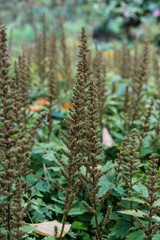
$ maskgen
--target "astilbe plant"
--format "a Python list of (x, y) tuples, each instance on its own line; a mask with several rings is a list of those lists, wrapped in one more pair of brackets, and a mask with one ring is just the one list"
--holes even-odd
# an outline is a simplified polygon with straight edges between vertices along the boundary
[(36, 43), (34, 44), (36, 44), (35, 51), (35, 61), (38, 67), (38, 72), (40, 79), (40, 80), (43, 85), (43, 81), (44, 67), (43, 62), (42, 47), (42, 35), (40, 35), (42, 34), (38, 35), (36, 39)]
[(40, 34), (39, 38), (38, 36), (38, 41), (37, 46), (38, 56), (36, 57), (40, 58), (36, 60), (38, 60), (39, 70), (39, 74), (41, 81), (42, 84), (44, 84), (44, 81), (46, 77), (46, 65), (47, 49), (47, 33), (46, 18), (46, 14), (44, 13), (42, 17), (42, 23), (43, 25), (42, 34)]
[(14, 195), (12, 200), (11, 211), (11, 216), (14, 228), (13, 232), (12, 233), (13, 240), (21, 240), (25, 233), (21, 228), (25, 224), (24, 219), (26, 217), (29, 210), (31, 206), (31, 202), (25, 203), (24, 200), (24, 193), (26, 193), (29, 188), (27, 177), (27, 175), (32, 171), (29, 169), (30, 161), (30, 152), (34, 143), (34, 139), (37, 132), (37, 129), (41, 126), (44, 119), (46, 115), (46, 113), (42, 113), (31, 128), (26, 131), (24, 136), (18, 138), (14, 148), (11, 148), (9, 153), (11, 157), (11, 161), (13, 161), (15, 165), (14, 168), (14, 172), (16, 173), (15, 178), (15, 186)]
[(42, 46), (42, 54), (44, 61), (47, 55), (47, 32), (46, 19), (46, 15), (44, 12), (42, 20), (43, 26), (43, 31)]
[(120, 74), (122, 78), (129, 78), (131, 75), (131, 56), (130, 51), (128, 47), (124, 41), (122, 45), (121, 59)]
[(137, 77), (138, 72), (139, 60), (139, 49), (138, 42), (138, 38), (136, 38), (134, 44), (134, 54), (133, 59), (132, 74), (132, 78)]
[(47, 63), (47, 52), (48, 48), (47, 39), (47, 30), (46, 21), (46, 17), (45, 12), (42, 17), (42, 32), (40, 34), (38, 33), (36, 24), (36, 22), (34, 26), (35, 34), (35, 52), (34, 50), (35, 56), (35, 62), (37, 63), (38, 67), (38, 73), (40, 78), (40, 82), (42, 85), (43, 87), (45, 79), (47, 75), (46, 69)]
[[(115, 182), (117, 186), (117, 181), (121, 179), (120, 178), (124, 180), (126, 191), (127, 189), (127, 195), (130, 197), (134, 196), (133, 195), (133, 187), (140, 181), (140, 177), (139, 179), (136, 179), (136, 176), (139, 171), (138, 169), (140, 166), (139, 154), (138, 149), (138, 131), (135, 129), (133, 129), (128, 137), (125, 138), (123, 143), (121, 147), (121, 150), (116, 160), (117, 162), (117, 164), (115, 168), (116, 172), (116, 179), (115, 177), (116, 182)], [(133, 203), (131, 199), (130, 204), (130, 210), (134, 209), (133, 208)], [(131, 215), (131, 225), (133, 225), (133, 218)], [(121, 205), (119, 206), (121, 206), (126, 209), (127, 208)]]
[(156, 52), (153, 57), (153, 73), (155, 80), (155, 84), (156, 82), (158, 93), (160, 90), (160, 69), (158, 61), (158, 56), (157, 58)]
[(151, 240), (160, 228), (160, 223), (158, 222), (157, 224), (154, 219), (154, 218), (159, 211), (160, 207), (157, 203), (156, 205), (157, 202), (160, 198), (158, 191), (159, 191), (159, 182), (160, 184), (159, 174), (157, 169), (158, 165), (158, 160), (155, 153), (150, 156), (150, 160), (149, 165), (148, 164), (149, 169), (146, 173), (147, 179), (145, 185), (148, 191), (148, 197), (142, 196), (143, 201), (144, 200), (147, 211), (143, 216), (146, 221), (147, 221), (147, 225), (143, 225), (145, 224), (137, 217), (136, 219), (140, 227), (144, 230), (145, 234), (143, 240)]
[(1, 26), (0, 31), (0, 100), (0, 110), (1, 108), (0, 117), (1, 124), (0, 129), (1, 134), (0, 143), (0, 160), (2, 166), (4, 170), (0, 174), (0, 197), (6, 196), (1, 200), (0, 206), (1, 212), (0, 220), (1, 226), (7, 229), (7, 239), (10, 240), (10, 236), (12, 227), (11, 218), (10, 220), (11, 212), (11, 200), (14, 194), (13, 187), (15, 177), (14, 166), (15, 163), (10, 161), (10, 156), (9, 154), (10, 148), (14, 147), (16, 140), (13, 136), (19, 132), (14, 126), (15, 120), (16, 118), (15, 113), (17, 112), (16, 107), (16, 103), (12, 93), (11, 85), (13, 80), (9, 75), (9, 66), (7, 47), (6, 43), (7, 41), (6, 34), (6, 30), (5, 26)]
[(160, 87), (160, 68), (158, 64), (158, 59), (156, 55), (154, 53), (153, 62), (153, 71), (155, 79), (155, 81), (157, 89), (157, 98), (155, 102), (155, 111), (153, 112), (154, 118), (155, 116), (156, 122), (154, 128), (155, 129), (155, 133), (152, 140), (153, 140), (153, 145), (157, 147), (159, 143), (160, 137), (160, 99), (159, 95)]
[(49, 43), (49, 47), (50, 53), (49, 51), (50, 60), (50, 64), (51, 68), (53, 68), (56, 72), (58, 65), (58, 48), (57, 44), (58, 42), (56, 31), (54, 27), (54, 24), (52, 27), (52, 30), (50, 34)]
[(139, 119), (140, 119), (143, 114), (143, 106), (145, 106), (144, 91), (143, 87), (147, 82), (147, 78), (148, 58), (148, 42), (145, 42), (145, 46), (144, 46), (142, 54), (138, 68), (138, 73), (132, 78), (131, 85), (126, 87), (125, 99), (124, 103), (125, 119), (125, 128), (128, 133), (134, 126), (135, 122)]
[(18, 74), (17, 71), (16, 67), (15, 69), (15, 80), (17, 81), (17, 85), (19, 93), (19, 104), (21, 104), (20, 108), (22, 116), (22, 128), (26, 130), (28, 121), (28, 120), (34, 115), (30, 113), (30, 98), (29, 94), (30, 88), (30, 74), (28, 62), (24, 54), (23, 55), (20, 59), (18, 71)]
[(64, 77), (66, 80), (66, 89), (69, 90), (71, 89), (72, 81), (71, 63), (71, 56), (70, 56), (66, 41), (66, 37), (64, 27), (64, 23), (62, 18), (60, 18), (60, 22), (61, 38), (61, 50), (62, 54), (63, 68), (63, 73), (62, 73)]
[(101, 177), (109, 171), (110, 171), (110, 169), (105, 172), (102, 172), (102, 171), (98, 169), (98, 164), (103, 161), (102, 149), (103, 149), (100, 138), (98, 137), (99, 131), (97, 130), (98, 124), (98, 120), (99, 116), (98, 111), (98, 102), (96, 86), (91, 79), (87, 95), (87, 112), (86, 117), (87, 121), (86, 126), (87, 130), (86, 134), (85, 147), (87, 157), (86, 161), (84, 158), (84, 162), (83, 165), (87, 168), (87, 172), (86, 176), (82, 174), (80, 174), (80, 178), (86, 192), (88, 196), (90, 203), (90, 205), (85, 201), (82, 202), (85, 208), (94, 215), (96, 225), (96, 229), (95, 236), (97, 240), (101, 240), (106, 226), (109, 220), (109, 219), (111, 212), (111, 207), (108, 207), (108, 209), (104, 218), (104, 220), (102, 228), (100, 228), (98, 221), (98, 209), (99, 205), (103, 203), (106, 198), (108, 197), (111, 192), (111, 188), (104, 194), (103, 194), (101, 198), (98, 197), (99, 189), (100, 188), (98, 184)]
[(126, 148), (128, 144), (128, 137), (124, 137), (124, 139), (122, 143), (121, 144), (119, 152), (117, 155), (117, 158), (115, 160), (116, 164), (114, 168), (115, 170), (115, 186), (117, 187), (120, 182), (120, 181), (122, 178), (122, 174), (121, 174), (123, 170), (123, 164), (126, 159), (127, 161), (126, 156)]
[(96, 83), (98, 95), (99, 107), (99, 116), (101, 129), (103, 126), (102, 119), (105, 107), (106, 107), (106, 102), (107, 96), (106, 91), (107, 93), (106, 84), (106, 72), (103, 58), (102, 54), (103, 53), (99, 51), (97, 45), (96, 46), (96, 54), (93, 65), (93, 70), (94, 78)]
[(60, 88), (60, 83), (57, 77), (57, 73), (59, 64), (59, 58), (58, 45), (58, 41), (56, 31), (54, 27), (54, 26), (53, 24), (52, 29), (49, 40), (49, 68), (54, 70), (55, 74), (56, 84), (56, 95), (59, 96)]
[(47, 123), (48, 131), (48, 142), (49, 142), (53, 127), (53, 116), (54, 104), (55, 98), (56, 86), (55, 75), (55, 71), (53, 70), (51, 70), (49, 75), (48, 88), (48, 100), (49, 104), (47, 105), (48, 111), (48, 125)]
[(145, 108), (144, 119), (142, 119), (142, 123), (140, 125), (140, 133), (141, 134), (137, 135), (139, 140), (139, 146), (138, 150), (140, 151), (140, 150), (143, 145), (143, 143), (148, 134), (151, 130), (150, 123), (150, 119), (153, 114), (154, 102), (152, 99), (151, 102), (149, 106)]
[[(0, 144), (0, 162), (2, 169), (0, 172), (0, 195), (1, 199), (0, 204), (0, 212), (1, 210), (0, 221), (1, 225), (0, 234), (3, 240), (6, 237), (7, 240), (15, 239), (20, 240), (24, 234), (20, 229), (22, 225), (22, 220), (28, 208), (24, 208), (22, 205), (23, 193), (27, 186), (26, 175), (28, 171), (29, 159), (28, 155), (31, 148), (33, 144), (33, 139), (35, 136), (37, 127), (39, 127), (44, 115), (37, 119), (36, 124), (24, 135), (18, 127), (18, 118), (20, 118), (19, 112), (17, 109), (17, 100), (14, 82), (16, 80), (10, 77), (9, 72), (9, 58), (6, 45), (7, 41), (6, 34), (6, 30), (5, 26), (1, 26), (0, 31), (0, 44), (1, 48), (0, 53), (0, 110), (1, 108), (0, 117), (1, 124), (0, 129), (1, 133)], [(18, 212), (18, 208), (25, 210), (20, 213)], [(24, 177), (24, 180), (22, 181), (21, 177)]]
[(55, 156), (62, 166), (61, 169), (61, 174), (65, 178), (67, 186), (64, 190), (63, 186), (56, 180), (57, 185), (65, 197), (64, 212), (62, 222), (62, 228), (60, 236), (60, 240), (62, 237), (64, 228), (66, 220), (67, 220), (67, 216), (72, 207), (73, 202), (79, 185), (78, 174), (79, 169), (81, 165), (81, 161), (83, 154), (84, 145), (85, 125), (85, 86), (84, 71), (82, 61), (79, 56), (79, 60), (77, 70), (77, 80), (76, 85), (73, 89), (73, 94), (71, 102), (73, 109), (70, 109), (69, 115), (65, 121), (67, 126), (68, 133), (61, 131), (62, 135), (62, 139), (68, 150), (62, 149), (63, 154), (68, 157), (68, 162), (66, 165), (56, 154)]
[(155, 111), (153, 113), (154, 118), (155, 116), (156, 122), (154, 128), (155, 131), (153, 132), (155, 133), (152, 137), (152, 141), (155, 147), (155, 148), (159, 145), (160, 139), (160, 99), (158, 99), (155, 103)]
[(121, 71), (119, 70), (121, 67), (121, 52), (115, 44), (114, 46), (114, 54), (113, 63), (113, 67), (114, 71), (119, 72)]
[(87, 39), (86, 32), (84, 27), (82, 27), (80, 41), (79, 49), (79, 53), (78, 56), (81, 61), (82, 67), (82, 73), (85, 84), (86, 87), (89, 80), (89, 71), (88, 56), (88, 52), (89, 54)]

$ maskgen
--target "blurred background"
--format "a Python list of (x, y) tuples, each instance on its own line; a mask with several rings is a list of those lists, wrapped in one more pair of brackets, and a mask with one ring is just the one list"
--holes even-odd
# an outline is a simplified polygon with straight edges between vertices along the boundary
[(42, 27), (42, 19), (45, 12), (46, 15), (47, 31), (49, 31), (50, 25), (54, 24), (59, 35), (59, 16), (61, 16), (64, 20), (65, 31), (68, 36), (73, 36), (80, 32), (81, 27), (85, 25), (88, 35), (92, 35), (94, 39), (100, 41), (121, 40), (125, 39), (128, 41), (132, 41), (137, 37), (141, 38), (145, 35), (152, 42), (156, 45), (160, 46), (160, 25), (159, 27), (160, 19), (160, 0), (83, 0), (9, 0), (0, 0), (0, 10), (1, 14), (0, 21), (7, 25), (9, 35), (12, 35), (13, 42), (19, 44), (20, 41), (30, 41), (34, 40), (34, 30), (35, 24), (38, 31), (41, 31)]

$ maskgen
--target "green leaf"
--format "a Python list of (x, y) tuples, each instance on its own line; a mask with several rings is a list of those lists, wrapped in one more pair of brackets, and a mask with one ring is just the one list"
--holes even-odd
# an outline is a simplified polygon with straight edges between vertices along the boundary
[[(133, 216), (136, 217), (144, 218), (144, 215), (145, 213), (139, 210), (123, 210), (121, 211), (117, 211), (120, 213)], [(153, 216), (152, 218), (157, 221), (160, 222), (160, 217), (156, 216)]]
[(113, 236), (117, 238), (124, 238), (127, 234), (127, 233), (131, 226), (130, 222), (123, 219), (118, 219), (116, 223), (112, 229), (110, 236), (112, 237)]
[(154, 240), (159, 240), (160, 238), (160, 233), (158, 233), (151, 239)]
[(72, 208), (70, 212), (67, 214), (71, 216), (72, 215), (80, 215), (85, 213), (86, 212), (88, 211), (82, 206), (79, 208)]
[(147, 197), (148, 195), (148, 190), (147, 189), (143, 184), (139, 183), (135, 185), (134, 184), (133, 188), (136, 192), (143, 196)]
[(133, 216), (136, 217), (142, 217), (142, 219), (145, 213), (139, 210), (135, 211), (137, 210), (120, 210), (122, 211), (117, 211), (120, 213)]
[(126, 239), (127, 240), (142, 240), (145, 235), (144, 231), (143, 230), (139, 230), (134, 232), (133, 232), (128, 235)]
[(126, 201), (130, 201), (144, 204), (145, 203), (144, 200), (134, 197), (129, 197), (131, 198), (123, 198), (120, 200)]
[(49, 151), (43, 155), (43, 158), (48, 161), (54, 162), (59, 165), (60, 165), (60, 164), (56, 158), (55, 157), (53, 153), (53, 151)]
[(34, 147), (33, 145), (32, 152), (30, 153), (34, 154), (38, 154), (42, 155), (44, 153), (44, 149), (40, 146), (39, 145), (37, 146), (36, 144)]
[(83, 230), (88, 230), (83, 224), (82, 222), (74, 221), (72, 224), (72, 228)]
[(24, 226), (20, 228), (22, 230), (28, 233), (29, 234), (33, 232), (37, 227), (38, 226), (34, 226), (24, 225)]
[(48, 237), (45, 237), (44, 240), (55, 240), (56, 238), (52, 236)]
[(43, 192), (49, 192), (49, 188), (47, 184), (47, 181), (39, 181), (36, 185), (35, 187), (40, 191)]

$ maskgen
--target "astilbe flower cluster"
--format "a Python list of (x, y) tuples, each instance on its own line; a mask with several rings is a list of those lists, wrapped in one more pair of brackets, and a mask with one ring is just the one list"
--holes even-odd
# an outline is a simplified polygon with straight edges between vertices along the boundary
[(6, 30), (5, 26), (1, 26), (0, 31), (0, 110), (1, 108), (0, 117), (1, 124), (0, 129), (1, 134), (0, 143), (0, 162), (4, 170), (0, 172), (0, 195), (2, 198), (0, 205), (1, 212), (0, 219), (1, 226), (7, 229), (7, 239), (10, 240), (10, 235), (13, 225), (10, 218), (11, 214), (11, 200), (14, 194), (13, 188), (13, 184), (15, 180), (15, 176), (14, 167), (15, 163), (11, 159), (9, 154), (10, 148), (14, 147), (16, 143), (16, 138), (15, 140), (14, 135), (18, 133), (18, 131), (14, 126), (16, 117), (15, 114), (17, 112), (16, 107), (16, 103), (13, 95), (11, 86), (13, 81), (9, 74), (9, 66), (7, 47), (6, 42), (7, 44)]
[(153, 144), (156, 146), (158, 146), (159, 142), (160, 134), (160, 99), (159, 95), (160, 87), (160, 68), (158, 62), (158, 60), (156, 54), (154, 54), (153, 61), (153, 74), (154, 72), (155, 81), (157, 89), (157, 98), (155, 102), (155, 112), (154, 110), (153, 114), (156, 120), (156, 123), (154, 129), (155, 129), (155, 133), (153, 137)]
[(37, 28), (36, 22), (34, 23), (35, 41), (35, 51), (33, 50), (35, 61), (38, 66), (38, 73), (40, 78), (40, 82), (42, 85), (43, 87), (45, 79), (47, 75), (46, 66), (47, 68), (47, 59), (46, 61), (48, 48), (47, 37), (47, 30), (46, 21), (46, 17), (45, 12), (42, 17), (42, 24), (43, 28), (42, 30), (42, 34), (39, 34)]
[(16, 79), (19, 80), (19, 100), (19, 104), (21, 104), (20, 109), (21, 109), (22, 119), (23, 123), (21, 124), (23, 125), (22, 128), (24, 128), (26, 131), (27, 125), (27, 123), (29, 119), (34, 115), (30, 113), (30, 107), (29, 109), (30, 103), (30, 98), (29, 94), (30, 86), (30, 76), (29, 65), (27, 60), (24, 54), (23, 55), (20, 59), (22, 59), (21, 60), (19, 64), (19, 75), (18, 77), (15, 71), (15, 76), (16, 76), (20, 79)]
[(143, 106), (145, 106), (145, 102), (144, 95), (143, 86), (147, 83), (147, 79), (148, 59), (148, 42), (145, 42), (145, 46), (144, 46), (142, 54), (138, 68), (138, 72), (136, 76), (135, 74), (132, 79), (131, 84), (126, 87), (125, 99), (124, 103), (125, 119), (125, 130), (129, 132), (133, 127), (135, 123), (138, 119), (140, 119), (143, 114)]
[(101, 198), (98, 198), (97, 194), (98, 196), (100, 186), (98, 185), (99, 181), (100, 178), (109, 171), (110, 171), (110, 169), (105, 172), (103, 172), (97, 168), (99, 163), (103, 161), (102, 148), (103, 148), (101, 142), (100, 138), (97, 137), (99, 133), (98, 129), (97, 131), (99, 117), (98, 110), (98, 102), (96, 86), (91, 79), (89, 86), (89, 88), (87, 94), (87, 102), (86, 119), (87, 121), (86, 126), (87, 130), (86, 132), (85, 149), (87, 157), (83, 164), (86, 168), (87, 169), (86, 176), (82, 174), (80, 174), (80, 179), (84, 186), (84, 188), (88, 196), (90, 203), (90, 205), (85, 201), (82, 202), (84, 206), (88, 211), (93, 213), (95, 219), (96, 227), (96, 233), (95, 235), (97, 240), (101, 240), (106, 226), (109, 220), (109, 219), (111, 212), (111, 207), (108, 207), (108, 209), (104, 218), (104, 220), (102, 228), (100, 228), (98, 221), (98, 206), (103, 203), (106, 198), (108, 197), (111, 192), (111, 188), (104, 194), (103, 194)]
[(62, 18), (60, 18), (60, 22), (61, 38), (61, 50), (62, 54), (63, 68), (63, 75), (66, 80), (66, 88), (67, 90), (71, 89), (72, 81), (71, 63), (71, 56), (70, 56), (66, 41), (66, 37), (64, 27), (64, 23)]
[(136, 219), (140, 227), (144, 230), (145, 234), (145, 238), (144, 236), (143, 240), (151, 240), (160, 228), (160, 223), (155, 222), (154, 218), (159, 211), (160, 207), (158, 204), (156, 204), (160, 197), (158, 193), (159, 189), (159, 182), (160, 184), (159, 174), (157, 169), (158, 165), (158, 160), (155, 153), (150, 156), (150, 161), (148, 167), (150, 168), (149, 169), (146, 173), (147, 179), (145, 185), (148, 191), (148, 195), (147, 197), (143, 196), (141, 196), (145, 203), (145, 208), (146, 206), (147, 211), (143, 216), (146, 221), (147, 221), (147, 225), (144, 225), (142, 221), (137, 217)]
[(131, 56), (130, 50), (124, 41), (122, 45), (121, 59), (120, 74), (122, 78), (129, 78), (131, 75), (132, 74), (131, 69), (131, 59), (132, 61)]
[(105, 93), (107, 92), (106, 85), (106, 75), (105, 66), (102, 54), (103, 53), (99, 51), (97, 45), (96, 46), (96, 55), (93, 64), (93, 75), (96, 83), (98, 95), (99, 107), (99, 112), (100, 118), (99, 116), (101, 129), (103, 126), (102, 119), (103, 115), (106, 105), (107, 94)]
[(139, 49), (138, 42), (138, 38), (136, 38), (134, 44), (134, 52), (133, 61), (132, 74), (132, 78), (137, 77), (138, 72), (139, 60)]
[(55, 71), (53, 70), (51, 70), (49, 75), (48, 86), (48, 100), (49, 104), (47, 105), (48, 111), (48, 125), (47, 123), (48, 131), (48, 142), (49, 142), (53, 127), (53, 116), (54, 104), (56, 92), (56, 86)]
[(56, 91), (56, 95), (59, 96), (60, 88), (60, 83), (58, 77), (57, 79), (57, 74), (59, 63), (58, 56), (59, 58), (58, 44), (56, 31), (54, 27), (54, 24), (52, 27), (52, 30), (50, 34), (49, 41), (49, 50), (48, 54), (49, 56), (49, 67), (51, 70), (55, 70), (54, 71), (56, 82), (56, 86), (55, 86)]
[[(15, 79), (10, 77), (9, 72), (9, 58), (7, 49), (7, 45), (6, 30), (5, 26), (1, 26), (0, 31), (0, 99), (0, 120), (1, 124), (0, 129), (1, 134), (0, 141), (0, 162), (2, 169), (0, 172), (0, 195), (1, 199), (0, 204), (0, 209), (1, 213), (0, 217), (1, 229), (0, 235), (3, 240), (6, 237), (7, 240), (20, 240), (24, 236), (24, 232), (19, 229), (23, 224), (23, 219), (27, 212), (29, 205), (24, 208), (23, 201), (23, 194), (27, 187), (26, 174), (28, 173), (29, 159), (29, 153), (34, 142), (33, 140), (35, 136), (37, 128), (40, 126), (42, 121), (44, 117), (44, 114), (38, 119), (33, 127), (24, 134), (18, 126), (18, 118), (20, 118), (19, 112), (17, 109), (17, 91), (15, 91), (15, 85), (14, 83)], [(25, 178), (22, 181), (22, 175)]]
[(76, 85), (73, 89), (73, 94), (71, 102), (73, 109), (70, 109), (69, 115), (65, 121), (66, 122), (68, 133), (61, 131), (62, 135), (62, 139), (68, 150), (62, 149), (63, 154), (68, 157), (68, 162), (66, 165), (56, 154), (56, 157), (62, 166), (61, 168), (61, 172), (65, 179), (67, 184), (65, 190), (58, 180), (56, 180), (57, 185), (65, 197), (64, 213), (62, 223), (63, 224), (60, 236), (61, 240), (64, 228), (64, 227), (68, 214), (72, 207), (73, 201), (75, 197), (77, 189), (79, 185), (79, 180), (77, 180), (78, 175), (78, 171), (81, 165), (81, 161), (83, 154), (84, 145), (85, 125), (85, 86), (84, 71), (82, 62), (80, 57), (77, 68), (77, 80)]
[(57, 70), (58, 64), (58, 55), (59, 57), (58, 53), (57, 40), (58, 40), (57, 37), (56, 31), (54, 27), (54, 26), (53, 24), (52, 29), (49, 40), (49, 47), (50, 53), (49, 51), (50, 61), (50, 65), (51, 69), (54, 69), (56, 73)]
[(154, 104), (153, 98), (152, 100), (151, 98), (151, 102), (149, 106), (145, 108), (144, 119), (142, 119), (142, 122), (140, 126), (140, 134), (138, 136), (139, 142), (139, 146), (138, 150), (140, 150), (143, 145), (143, 143), (148, 134), (148, 133), (151, 129), (150, 124), (150, 119), (153, 114)]
[(81, 35), (80, 40), (79, 50), (78, 57), (81, 61), (82, 66), (81, 69), (81, 74), (84, 76), (82, 76), (84, 80), (85, 85), (86, 87), (89, 80), (89, 71), (88, 54), (89, 52), (87, 40), (86, 32), (84, 27), (82, 27)]
[[(115, 181), (116, 186), (117, 186), (117, 182), (121, 179), (124, 180), (126, 190), (129, 197), (132, 197), (133, 195), (133, 187), (141, 180), (140, 178), (136, 180), (136, 176), (139, 171), (138, 169), (140, 166), (139, 154), (138, 149), (138, 131), (135, 129), (133, 129), (128, 137), (125, 138), (120, 151), (117, 156), (115, 170), (116, 170)], [(130, 210), (134, 209), (133, 208), (133, 204), (131, 200), (130, 202)], [(131, 215), (131, 223), (133, 226), (133, 218)], [(125, 207), (120, 205), (122, 207), (126, 209)]]

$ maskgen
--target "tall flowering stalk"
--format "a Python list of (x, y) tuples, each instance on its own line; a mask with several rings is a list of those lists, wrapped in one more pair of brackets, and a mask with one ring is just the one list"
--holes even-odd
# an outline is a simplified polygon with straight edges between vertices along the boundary
[[(128, 137), (125, 138), (123, 144), (122, 144), (120, 152), (117, 157), (116, 162), (117, 163), (115, 167), (116, 172), (116, 176), (115, 180), (116, 180), (115, 184), (117, 185), (117, 181), (118, 181), (121, 179), (125, 180), (124, 181), (128, 196), (131, 197), (133, 196), (133, 187), (141, 180), (139, 179), (135, 180), (136, 175), (139, 171), (138, 169), (140, 166), (139, 154), (138, 149), (138, 133), (136, 129), (133, 129)], [(134, 202), (130, 201), (130, 205), (129, 209), (132, 210), (133, 208), (133, 203)], [(133, 225), (133, 218), (131, 215), (131, 225)]]
[(98, 95), (99, 107), (99, 112), (100, 118), (99, 116), (100, 122), (101, 129), (103, 126), (102, 119), (104, 111), (106, 104), (107, 95), (106, 92), (107, 92), (106, 85), (106, 71), (104, 62), (102, 54), (98, 49), (97, 44), (96, 47), (96, 55), (94, 60), (93, 67), (94, 78), (96, 83)]
[(158, 164), (158, 160), (155, 153), (150, 156), (150, 161), (148, 166), (149, 168), (147, 172), (146, 173), (147, 179), (145, 185), (148, 191), (148, 197), (142, 196), (143, 201), (144, 200), (147, 211), (143, 216), (144, 218), (147, 222), (147, 226), (143, 224), (141, 220), (138, 218), (136, 218), (137, 221), (140, 227), (144, 230), (145, 234), (145, 237), (142, 239), (145, 240), (149, 240), (153, 239), (154, 235), (156, 234), (160, 227), (160, 223), (155, 223), (154, 219), (155, 215), (159, 212), (160, 206), (158, 205), (156, 205), (156, 203), (160, 198), (158, 192), (160, 188), (159, 187), (160, 180), (158, 170), (157, 171)]
[[(20, 227), (23, 226), (23, 219), (26, 214), (28, 207), (24, 207), (22, 203), (23, 198), (23, 194), (26, 189), (27, 185), (26, 176), (28, 172), (29, 160), (29, 153), (32, 147), (37, 128), (41, 125), (44, 117), (44, 114), (37, 120), (34, 126), (24, 134), (21, 128), (18, 127), (19, 120), (21, 119), (20, 113), (17, 108), (17, 100), (18, 100), (15, 81), (15, 78), (11, 78), (9, 74), (9, 58), (6, 44), (7, 40), (6, 35), (6, 30), (5, 26), (1, 26), (0, 29), (0, 100), (0, 110), (1, 108), (0, 117), (1, 124), (0, 129), (1, 134), (0, 141), (0, 163), (2, 167), (0, 174), (0, 209), (1, 213), (0, 218), (1, 227), (0, 231), (0, 235), (3, 239), (12, 240), (20, 240), (24, 236), (24, 232), (20, 230)], [(22, 181), (22, 175), (25, 178)]]
[(67, 216), (72, 207), (73, 201), (75, 197), (79, 184), (79, 180), (77, 180), (79, 169), (80, 168), (83, 155), (84, 146), (85, 126), (85, 87), (84, 68), (84, 64), (80, 56), (79, 59), (77, 69), (77, 81), (75, 86), (73, 89), (73, 94), (71, 102), (73, 109), (70, 109), (69, 115), (65, 121), (66, 122), (68, 133), (61, 131), (62, 135), (62, 139), (68, 150), (66, 151), (62, 149), (63, 154), (67, 156), (69, 162), (66, 164), (56, 155), (57, 160), (61, 163), (61, 173), (64, 177), (66, 181), (66, 185), (65, 190), (57, 179), (56, 182), (58, 187), (65, 197), (64, 212), (62, 222), (62, 228), (60, 236), (60, 239), (62, 239), (65, 223), (67, 219)]
[(56, 83), (55, 78), (55, 74), (54, 70), (51, 70), (49, 75), (48, 88), (48, 92), (49, 92), (48, 96), (48, 100), (49, 104), (47, 105), (48, 111), (48, 125), (47, 123), (48, 129), (48, 142), (49, 142), (53, 127), (53, 115), (52, 117), (54, 108), (55, 95), (56, 85), (55, 87)]
[(67, 90), (71, 89), (72, 80), (71, 65), (71, 57), (69, 53), (69, 51), (67, 47), (66, 38), (64, 27), (64, 23), (62, 18), (60, 18), (60, 22), (61, 36), (61, 49), (62, 53), (63, 69), (63, 75), (66, 80), (66, 88)]
[(102, 148), (103, 148), (101, 142), (100, 138), (98, 138), (99, 131), (97, 130), (98, 124), (98, 120), (99, 116), (98, 111), (98, 103), (97, 92), (96, 87), (92, 80), (90, 81), (87, 97), (88, 102), (87, 103), (87, 112), (86, 116), (87, 122), (86, 128), (87, 128), (85, 145), (85, 149), (87, 156), (87, 160), (82, 163), (86, 166), (87, 170), (87, 173), (85, 177), (83, 174), (80, 174), (80, 178), (86, 192), (88, 196), (90, 203), (90, 205), (85, 201), (82, 202), (84, 206), (89, 212), (93, 213), (96, 225), (96, 231), (95, 235), (97, 240), (101, 240), (106, 226), (109, 220), (109, 219), (111, 212), (111, 207), (108, 207), (108, 209), (104, 218), (104, 220), (102, 228), (100, 228), (98, 220), (98, 206), (103, 203), (106, 198), (108, 197), (111, 192), (111, 188), (103, 194), (101, 198), (98, 198), (98, 194), (100, 186), (98, 185), (99, 181), (100, 178), (109, 171), (110, 171), (110, 169), (105, 172), (103, 172), (97, 168), (98, 164), (103, 161)]
[(132, 80), (131, 85), (126, 87), (125, 100), (124, 108), (125, 114), (125, 128), (128, 133), (132, 128), (133, 128), (136, 121), (142, 117), (144, 108), (143, 107), (146, 103), (144, 97), (144, 84), (148, 83), (147, 82), (148, 57), (149, 51), (148, 46), (148, 42), (145, 42), (145, 43), (141, 57), (138, 68), (138, 72), (136, 76), (135, 74)]

